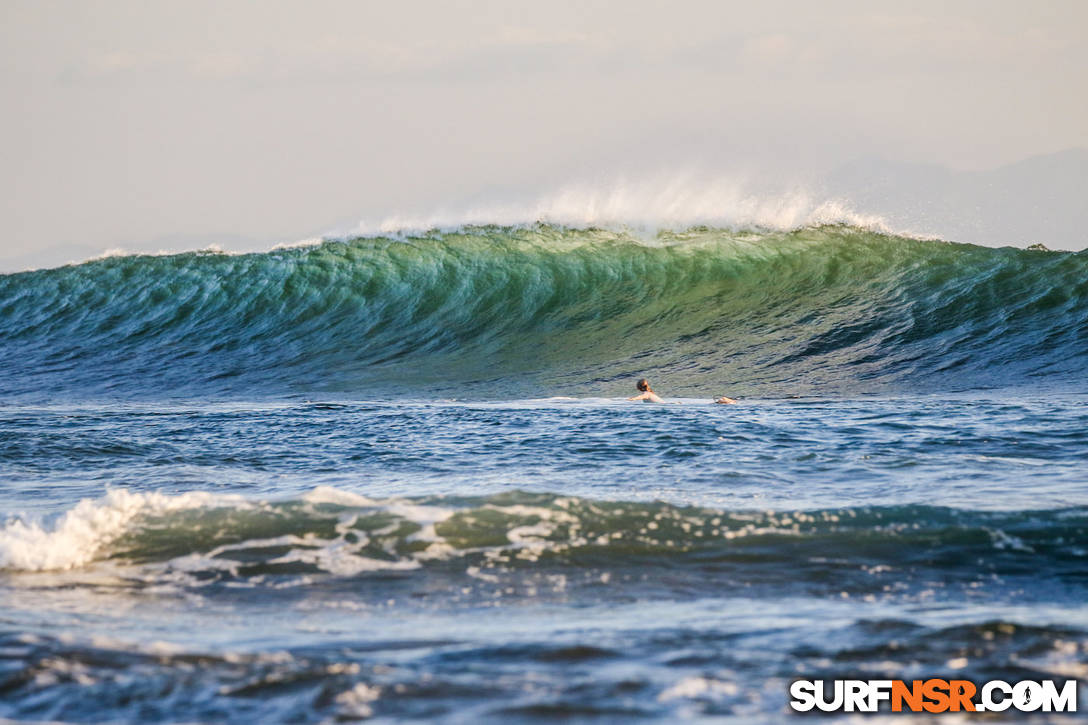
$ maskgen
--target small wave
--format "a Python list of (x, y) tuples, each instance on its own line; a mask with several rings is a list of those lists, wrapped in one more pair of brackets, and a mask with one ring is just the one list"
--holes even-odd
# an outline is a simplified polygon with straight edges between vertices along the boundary
[(565, 572), (593, 585), (621, 581), (626, 573), (664, 567), (691, 586), (721, 586), (723, 580), (749, 587), (778, 582), (851, 596), (896, 591), (901, 587), (978, 586), (999, 577), (1057, 581), (1068, 587), (1082, 586), (1085, 551), (1077, 544), (1088, 537), (1088, 511), (974, 512), (924, 506), (900, 506), (776, 512), (728, 511), (658, 502), (601, 501), (570, 496), (516, 492), (471, 498), (373, 499), (323, 486), (297, 499), (267, 502), (197, 493), (170, 496), (113, 491), (101, 501), (84, 501), (49, 524), (10, 521), (0, 532), (0, 564), (10, 571), (87, 568), (103, 563), (143, 569), (150, 577), (196, 587), (226, 581), (254, 586), (316, 576), (356, 577), (378, 572), (421, 570), (503, 588), (509, 583), (531, 589), (528, 578)]

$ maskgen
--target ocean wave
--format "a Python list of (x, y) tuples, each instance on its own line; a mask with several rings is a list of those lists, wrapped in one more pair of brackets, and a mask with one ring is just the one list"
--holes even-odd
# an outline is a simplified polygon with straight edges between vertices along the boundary
[(644, 235), (623, 231), (537, 225), (524, 227), (480, 226), (453, 231), (347, 240), (245, 255), (209, 253), (113, 257), (64, 268), (0, 276), (0, 362), (8, 373), (0, 383), (0, 395), (16, 397), (278, 395), (323, 392), (389, 397), (431, 395), (489, 398), (530, 397), (541, 394), (613, 395), (626, 390), (631, 376), (649, 375), (678, 395), (706, 396), (723, 389), (746, 395), (829, 393), (925, 384), (932, 390), (1011, 385), (1029, 379), (1082, 380), (1088, 350), (1088, 259), (1084, 255), (980, 247), (904, 238), (849, 226), (820, 226), (787, 231), (729, 230), (702, 227)]
[(8, 571), (77, 570), (103, 565), (137, 567), (156, 580), (199, 586), (223, 582), (257, 585), (323, 576), (354, 578), (374, 573), (422, 571), (504, 587), (503, 581), (525, 583), (544, 572), (584, 575), (595, 585), (663, 567), (688, 586), (751, 586), (776, 582), (846, 594), (896, 591), (909, 586), (978, 586), (998, 578), (1028, 577), (1039, 587), (1046, 581), (1074, 588), (1083, 585), (1084, 541), (1088, 539), (1088, 511), (1081, 508), (1048, 511), (978, 512), (927, 506), (876, 506), (806, 511), (728, 511), (655, 502), (611, 501), (517, 491), (483, 497), (438, 497), (378, 500), (321, 486), (300, 498), (268, 502), (198, 492), (171, 496), (114, 490), (101, 501), (84, 501), (50, 523), (15, 520), (0, 529), (0, 568)]

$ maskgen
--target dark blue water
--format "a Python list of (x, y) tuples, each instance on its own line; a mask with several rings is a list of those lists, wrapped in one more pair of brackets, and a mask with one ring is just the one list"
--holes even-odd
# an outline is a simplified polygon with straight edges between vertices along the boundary
[(668, 407), (600, 400), (497, 403), (333, 403), (9, 406), (0, 415), (4, 509), (28, 513), (3, 531), (3, 716), (39, 720), (304, 720), (370, 715), (476, 721), (568, 716), (609, 719), (711, 716), (774, 722), (784, 713), (788, 683), (795, 676), (918, 677), (952, 673), (969, 678), (1082, 676), (1088, 637), (1088, 494), (1084, 485), (1088, 407), (1077, 395), (1036, 398), (958, 395), (844, 400), (752, 400), (733, 407), (690, 401)]
[[(856, 230), (811, 230), (769, 237), (704, 230), (642, 246), (600, 231), (484, 230), (411, 242), (369, 241), (245, 257), (127, 258), (0, 279), (0, 717), (23, 721), (314, 722), (361, 719), (478, 722), (693, 720), (777, 723), (789, 718), (788, 685), (794, 678), (1084, 679), (1088, 673), (1088, 408), (1085, 400), (1088, 282), (1083, 257), (896, 240)], [(667, 405), (625, 402), (638, 375), (650, 376)], [(721, 393), (742, 397), (739, 405), (712, 405)]]

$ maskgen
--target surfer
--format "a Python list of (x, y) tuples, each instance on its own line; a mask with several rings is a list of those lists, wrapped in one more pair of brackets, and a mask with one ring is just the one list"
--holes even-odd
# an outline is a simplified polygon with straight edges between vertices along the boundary
[[(659, 403), (664, 403), (665, 401), (653, 391), (647, 378), (640, 378), (636, 384), (636, 388), (640, 391), (639, 395), (627, 399), (630, 401), (639, 401)], [(717, 404), (735, 404), (737, 401), (726, 396), (721, 396), (712, 401)]]
[(639, 401), (659, 403), (666, 402), (661, 398), (652, 390), (648, 380), (643, 378), (636, 383), (636, 387), (640, 392), (640, 394), (627, 399), (630, 401)]
[[(654, 392), (650, 385), (650, 381), (640, 377), (639, 382), (634, 383), (635, 388), (639, 388), (639, 394), (626, 399), (630, 401), (642, 401), (645, 403), (664, 403), (661, 396)], [(729, 405), (736, 402), (733, 398), (722, 395), (723, 396), (714, 398), (714, 402), (723, 405)]]

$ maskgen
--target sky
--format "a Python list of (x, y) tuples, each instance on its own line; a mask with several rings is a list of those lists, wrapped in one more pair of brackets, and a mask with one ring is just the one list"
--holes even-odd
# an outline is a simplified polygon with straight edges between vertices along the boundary
[(454, 2), (98, 1), (4, 0), (0, 6), (0, 269), (113, 248), (141, 250), (270, 244), (393, 224), (399, 219), (452, 220), (467, 210), (555, 207), (556, 200), (615, 200), (617, 189), (635, 190), (625, 208), (681, 209), (694, 189), (698, 208), (736, 204), (767, 188), (802, 190), (820, 175), (862, 158), (933, 165), (968, 174), (1067, 149), (1088, 148), (1088, 2), (840, 2)]

